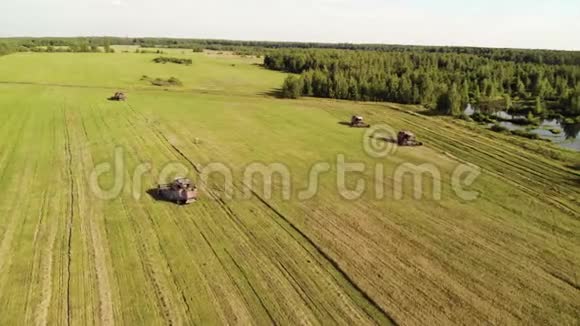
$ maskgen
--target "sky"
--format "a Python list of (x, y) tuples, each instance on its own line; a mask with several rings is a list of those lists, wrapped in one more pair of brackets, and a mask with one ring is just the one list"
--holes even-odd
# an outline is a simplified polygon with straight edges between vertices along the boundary
[(429, 45), (457, 45), (470, 46), (580, 50), (580, 0), (500, 0), (475, 1), (443, 0), (296, 0), (292, 1), (270, 0), (90, 0), (0, 0), (0, 37), (17, 36), (101, 36), (206, 38), (248, 40), (406, 44)]

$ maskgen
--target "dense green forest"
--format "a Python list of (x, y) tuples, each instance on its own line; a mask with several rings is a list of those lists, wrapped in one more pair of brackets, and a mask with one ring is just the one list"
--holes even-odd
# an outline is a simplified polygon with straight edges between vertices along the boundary
[(468, 103), (473, 103), (483, 108), (503, 108), (531, 111), (538, 116), (551, 111), (567, 116), (580, 116), (580, 65), (550, 64), (492, 59), (484, 55), (457, 53), (419, 51), (415, 52), (353, 51), (318, 49), (289, 49), (271, 52), (264, 58), (264, 65), (270, 69), (284, 71), (301, 75), (288, 77), (281, 90), (285, 97), (311, 96), (351, 100), (374, 101), (385, 101), (409, 104), (421, 104), (445, 114), (460, 115)]

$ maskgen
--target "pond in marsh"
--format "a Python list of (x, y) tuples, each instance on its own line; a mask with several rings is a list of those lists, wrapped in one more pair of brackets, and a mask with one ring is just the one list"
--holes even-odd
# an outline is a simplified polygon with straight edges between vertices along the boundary
[[(535, 126), (534, 129), (528, 130), (532, 133), (536, 134), (542, 138), (549, 140), (561, 147), (576, 151), (580, 151), (580, 123), (574, 123), (570, 124), (558, 119), (544, 119), (539, 126)], [(507, 121), (499, 121), (498, 124), (503, 127), (509, 130), (524, 130), (528, 127)], [(504, 111), (499, 111), (492, 114), (503, 120), (508, 120), (526, 117), (523, 115), (513, 115)], [(477, 111), (469, 104), (464, 113), (469, 116), (473, 115)], [(560, 131), (559, 133), (555, 133), (554, 131)]]

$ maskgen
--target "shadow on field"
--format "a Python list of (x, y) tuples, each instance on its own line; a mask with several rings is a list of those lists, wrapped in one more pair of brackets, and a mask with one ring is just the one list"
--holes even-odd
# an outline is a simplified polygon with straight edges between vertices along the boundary
[(365, 124), (363, 125), (365, 126), (356, 125), (352, 125), (351, 122), (346, 121), (342, 121), (337, 123), (340, 125), (347, 126), (347, 127), (355, 129), (367, 129), (371, 127), (371, 125)]
[(146, 192), (150, 197), (156, 201), (163, 202), (168, 202), (173, 203), (173, 201), (167, 199), (161, 196), (160, 195), (158, 192), (158, 188), (152, 188), (146, 191)]
[(282, 91), (280, 88), (276, 88), (260, 93), (259, 94), (259, 95), (264, 96), (274, 97), (275, 98), (280, 99), (284, 98), (282, 96)]
[(574, 170), (579, 171), (580, 171), (580, 163), (579, 164), (575, 164), (575, 165), (573, 164), (566, 166)]
[(382, 141), (389, 143), (396, 144), (398, 143), (396, 139), (391, 138), (387, 137), (371, 136), (369, 136), (369, 138)]
[(435, 110), (422, 110), (415, 113), (425, 116), (434, 117), (444, 117), (449, 116), (449, 115), (439, 112)]

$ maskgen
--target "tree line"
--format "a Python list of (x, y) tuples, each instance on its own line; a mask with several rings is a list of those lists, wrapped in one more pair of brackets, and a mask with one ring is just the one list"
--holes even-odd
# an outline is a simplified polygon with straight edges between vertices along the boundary
[(546, 107), (563, 115), (572, 116), (580, 115), (579, 95), (580, 65), (551, 64), (501, 60), (473, 54), (438, 52), (402, 52), (329, 50), (323, 49), (289, 49), (273, 51), (264, 57), (265, 68), (293, 73), (284, 83), (282, 89), (283, 96), (291, 98), (310, 96), (361, 101), (384, 101), (408, 104), (420, 104), (447, 114), (460, 115), (468, 103), (476, 103), (481, 107), (498, 105), (510, 109), (530, 110), (541, 115)]
[(417, 46), (405, 45), (371, 44), (295, 42), (249, 41), (210, 39), (160, 38), (100, 37), (79, 37), (65, 38), (53, 37), (29, 38), (10, 38), (0, 39), (0, 42), (5, 42), (20, 47), (29, 48), (53, 46), (53, 47), (74, 46), (83, 43), (104, 47), (107, 43), (113, 45), (134, 45), (142, 47), (164, 47), (168, 48), (209, 49), (224, 51), (250, 51), (254, 54), (261, 54), (278, 49), (329, 49), (363, 51), (422, 53), (436, 53), (443, 54), (447, 53), (468, 54), (499, 61), (506, 61), (520, 63), (534, 63), (554, 65), (580, 65), (580, 52), (576, 51), (541, 50), (515, 49), (500, 49), (452, 46), (448, 47), (436, 46)]
[(8, 45), (9, 44), (4, 43), (0, 43), (0, 56), (3, 55), (9, 54), (9, 53), (13, 52), (13, 48)]
[(193, 63), (192, 59), (179, 58), (173, 57), (157, 57), (152, 60), (156, 63), (161, 63), (163, 64), (168, 63), (181, 64), (186, 65), (190, 65)]
[(82, 40), (78, 42), (53, 41), (47, 42), (38, 42), (28, 41), (21, 43), (9, 38), (9, 41), (0, 42), (0, 55), (16, 52), (45, 52), (49, 53), (56, 52), (97, 53), (98, 52), (112, 53), (115, 51), (111, 46), (112, 44), (106, 40), (100, 43), (89, 42), (86, 40)]

